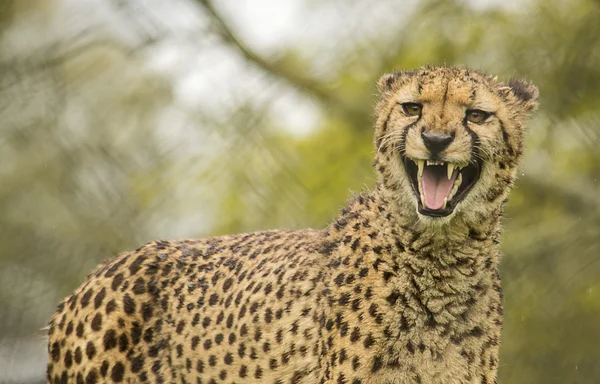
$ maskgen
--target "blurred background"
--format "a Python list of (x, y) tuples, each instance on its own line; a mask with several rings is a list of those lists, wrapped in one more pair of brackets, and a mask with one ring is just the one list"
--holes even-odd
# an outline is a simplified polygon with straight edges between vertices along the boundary
[(420, 1), (376, 0), (1, 0), (0, 17), (0, 383), (43, 383), (47, 357), (43, 328), (58, 302), (83, 281), (86, 274), (101, 260), (154, 239), (196, 237), (273, 228), (324, 227), (344, 203), (349, 192), (374, 186), (372, 132), (376, 79), (385, 72), (429, 64), (460, 64), (487, 71), (508, 79), (514, 76), (532, 79), (540, 88), (542, 106), (530, 125), (525, 162), (506, 212), (502, 267), (506, 317), (502, 345), (499, 383), (599, 383), (600, 375), (600, 0)]

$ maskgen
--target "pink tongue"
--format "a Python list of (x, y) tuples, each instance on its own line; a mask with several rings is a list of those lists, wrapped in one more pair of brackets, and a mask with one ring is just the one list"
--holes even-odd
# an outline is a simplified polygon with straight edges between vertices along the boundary
[(424, 197), (424, 201), (426, 208), (433, 210), (441, 209), (444, 203), (444, 199), (450, 194), (457, 176), (457, 172), (455, 170), (450, 180), (447, 178), (445, 166), (443, 169), (433, 170), (434, 166), (425, 166), (423, 171), (422, 180), (422, 190)]

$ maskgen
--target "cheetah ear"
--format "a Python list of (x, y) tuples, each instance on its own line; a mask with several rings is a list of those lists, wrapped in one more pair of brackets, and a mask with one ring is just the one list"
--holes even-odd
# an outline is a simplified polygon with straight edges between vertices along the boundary
[(528, 112), (535, 110), (538, 106), (539, 90), (534, 84), (527, 80), (519, 79), (512, 79), (506, 84), (510, 89), (511, 93), (519, 100), (524, 109)]
[(391, 90), (395, 82), (399, 79), (401, 73), (397, 71), (393, 73), (381, 76), (377, 83), (378, 91), (379, 89), (380, 94), (382, 94)]

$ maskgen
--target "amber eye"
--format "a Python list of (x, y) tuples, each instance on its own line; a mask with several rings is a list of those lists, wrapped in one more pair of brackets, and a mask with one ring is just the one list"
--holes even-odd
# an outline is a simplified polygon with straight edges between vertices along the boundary
[(422, 104), (416, 103), (401, 103), (402, 107), (405, 114), (409, 116), (417, 116), (421, 115), (422, 109)]
[(480, 110), (476, 109), (466, 110), (466, 119), (470, 122), (479, 124), (484, 122), (490, 115), (490, 113)]

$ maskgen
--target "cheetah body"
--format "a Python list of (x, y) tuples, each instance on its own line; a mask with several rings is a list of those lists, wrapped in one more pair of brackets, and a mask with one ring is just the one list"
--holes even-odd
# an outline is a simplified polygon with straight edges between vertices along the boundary
[[(384, 76), (379, 84), (382, 95), (377, 111), (375, 167), (380, 179), (374, 191), (354, 196), (333, 223), (323, 230), (270, 231), (194, 240), (156, 241), (107, 261), (90, 274), (84, 284), (62, 302), (50, 322), (48, 382), (311, 383), (495, 383), (502, 316), (498, 244), (502, 206), (513, 181), (522, 146), (523, 122), (535, 105), (537, 90), (525, 81), (504, 85), (486, 75), (460, 68), (438, 67)], [(409, 181), (410, 166), (403, 167), (399, 158), (422, 159), (426, 150), (413, 131), (417, 129), (454, 129), (454, 142), (442, 153), (448, 161), (473, 161), (473, 156), (481, 156), (481, 170), (474, 186), (449, 215), (431, 218), (421, 207)], [(495, 109), (489, 126), (477, 127), (462, 120), (464, 104)], [(434, 112), (413, 119), (398, 107), (406, 99), (417, 99)]]

